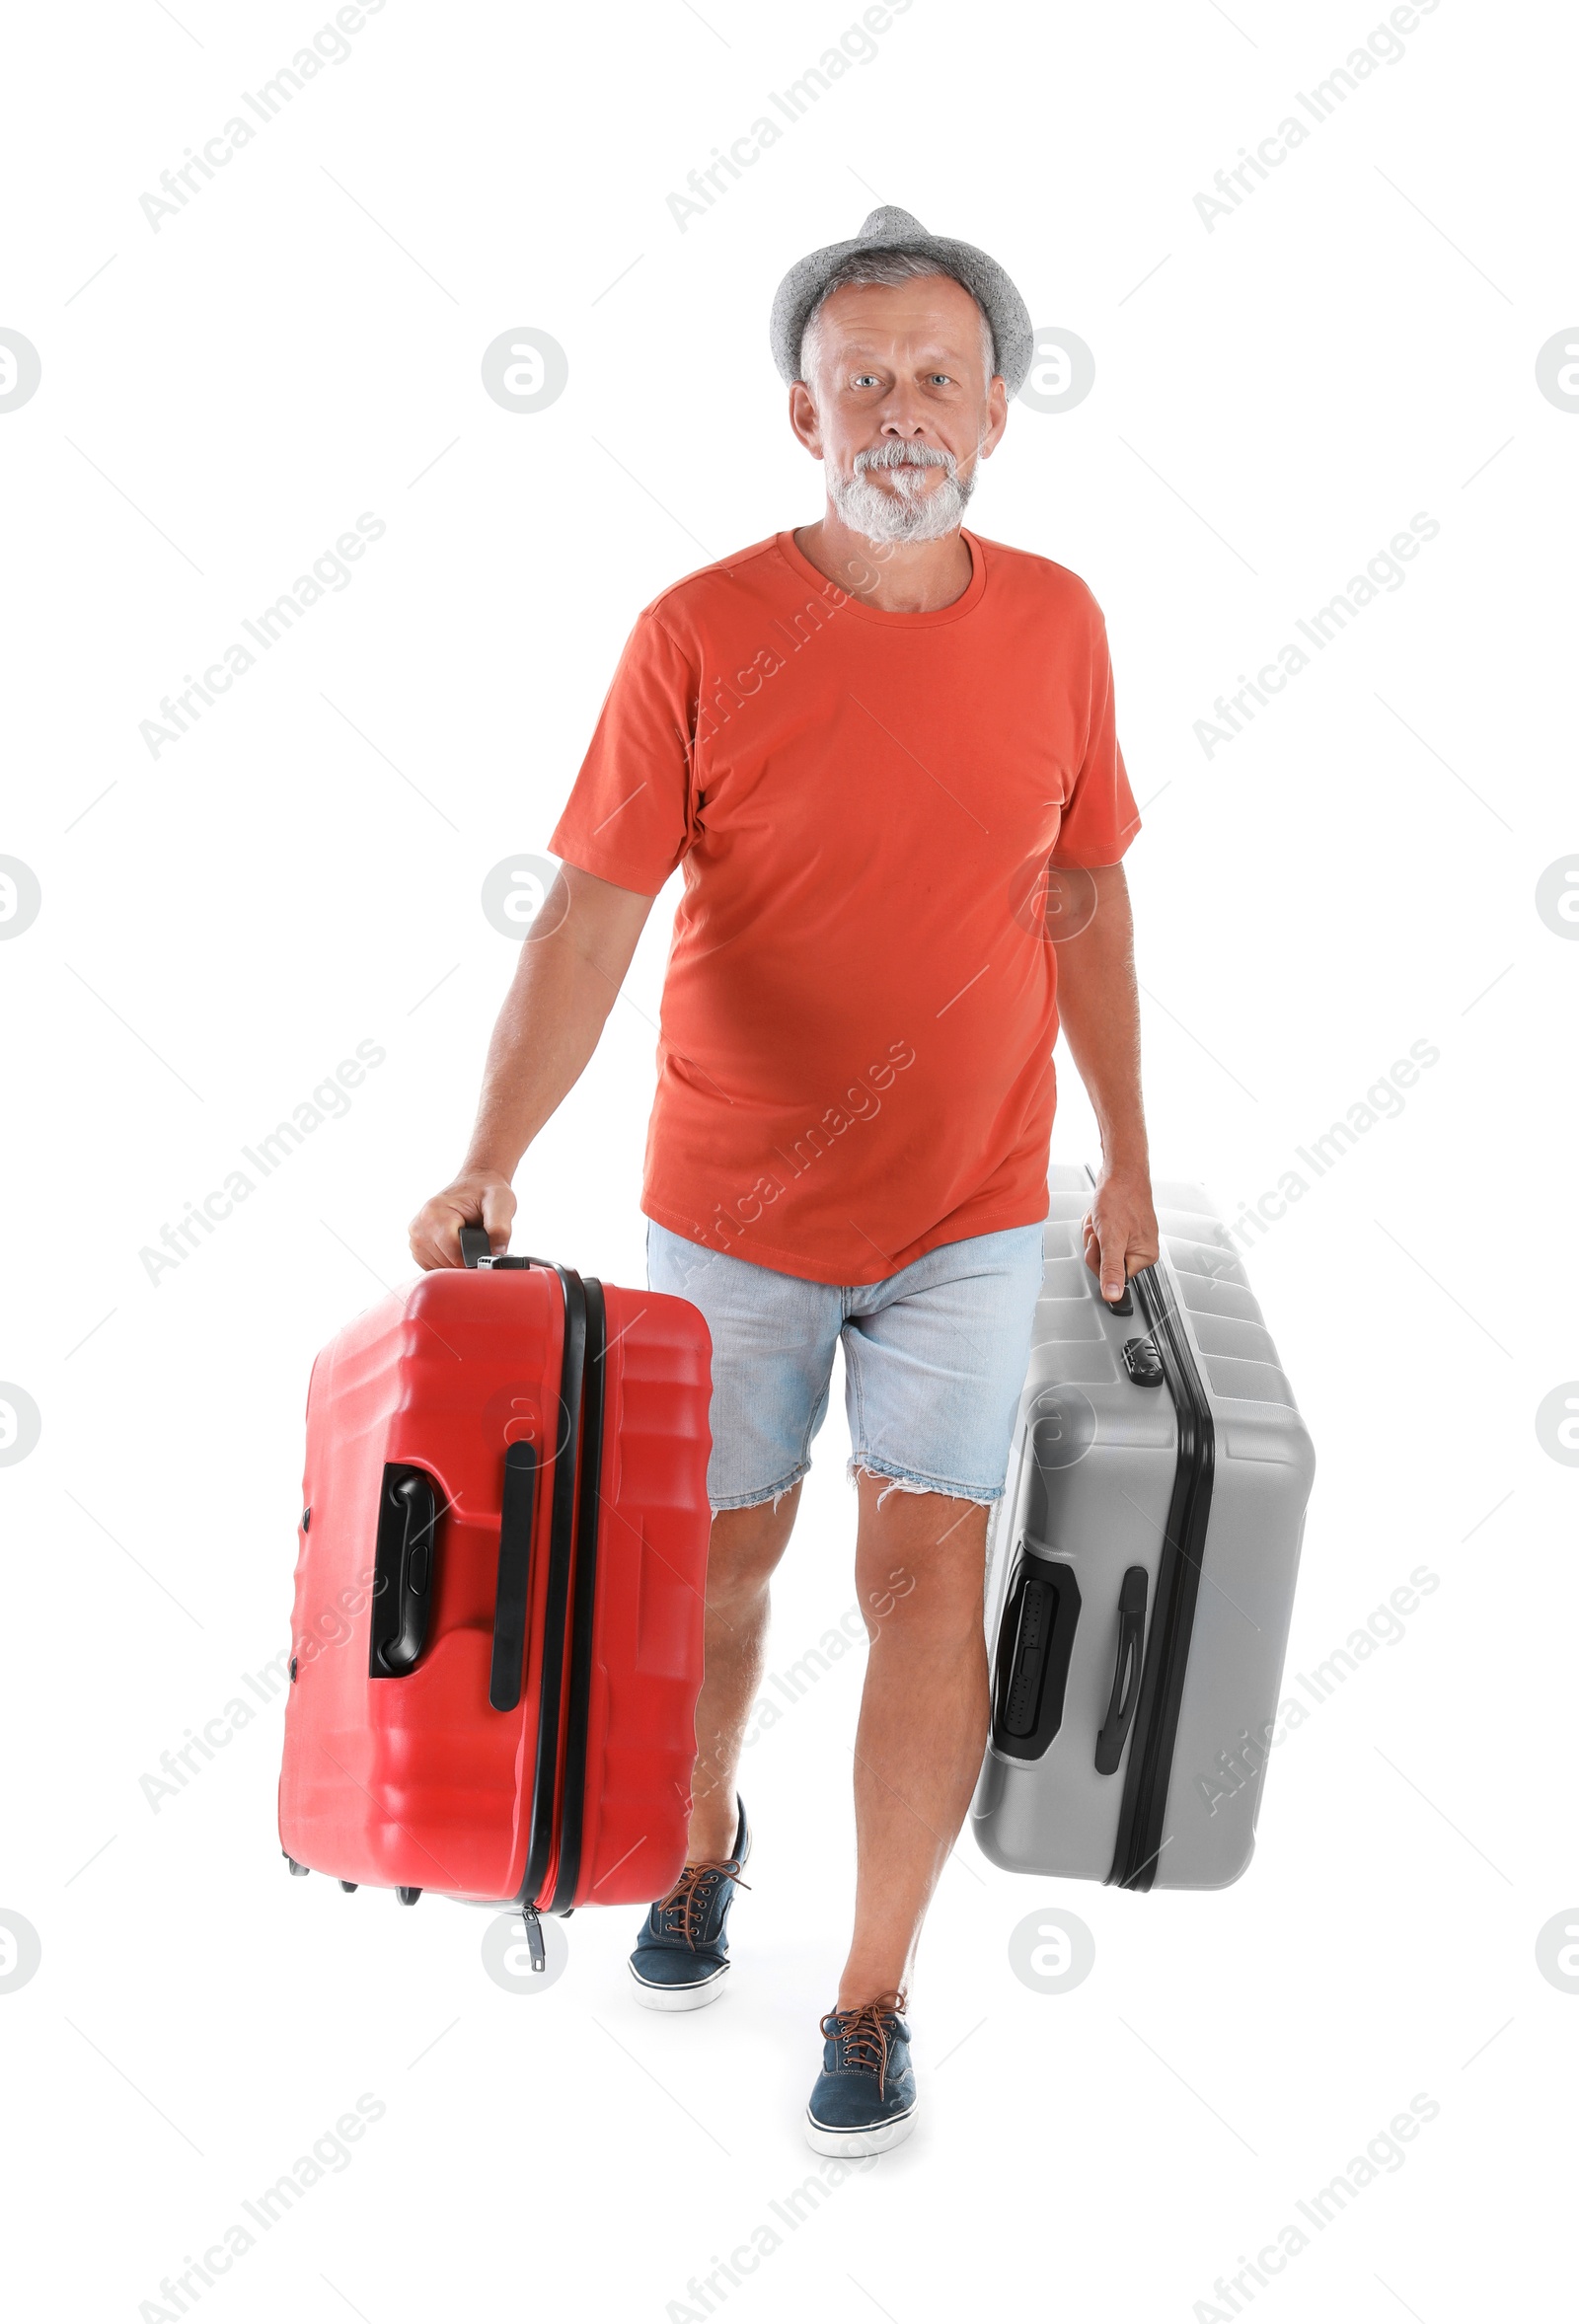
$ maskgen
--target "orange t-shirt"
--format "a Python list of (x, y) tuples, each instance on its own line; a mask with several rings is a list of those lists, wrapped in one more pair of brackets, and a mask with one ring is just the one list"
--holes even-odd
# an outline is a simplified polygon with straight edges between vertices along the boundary
[(619, 887), (654, 895), (678, 866), (684, 877), (662, 1002), (658, 1086), (648, 1133), (642, 1210), (675, 1234), (822, 1284), (871, 1284), (945, 1242), (1040, 1221), (1047, 1213), (1046, 1165), (1055, 1099), (1056, 949), (1038, 931), (1044, 866), (1106, 866), (1120, 860), (1140, 823), (1116, 740), (1110, 667), (1101, 613), (1079, 577), (1045, 559), (967, 535), (973, 577), (954, 604), (919, 615), (879, 611), (826, 579), (784, 533), (682, 580), (644, 611), (629, 640), (569, 800), (549, 845), (557, 856)]

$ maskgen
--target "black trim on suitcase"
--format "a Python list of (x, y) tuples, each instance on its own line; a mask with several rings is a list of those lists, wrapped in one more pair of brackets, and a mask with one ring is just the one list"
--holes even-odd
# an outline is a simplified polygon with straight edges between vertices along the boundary
[(533, 1780), (526, 1864), (517, 1903), (534, 1906), (554, 1850), (565, 1657), (564, 1648), (575, 1528), (586, 1331), (586, 1299), (580, 1276), (572, 1269), (542, 1260), (560, 1278), (564, 1310), (564, 1330), (559, 1399), (560, 1429), (553, 1464), (552, 1517)]
[(580, 1446), (577, 1536), (569, 1648), (569, 1694), (565, 1730), (565, 1757), (559, 1823), (560, 1848), (554, 1888), (546, 1910), (559, 1914), (572, 1911), (582, 1855), (588, 1734), (595, 1625), (607, 1343), (606, 1309), (601, 1282), (588, 1277), (584, 1284), (586, 1312), (585, 1387)]
[(537, 1451), (528, 1441), (509, 1444), (505, 1454), (489, 1700), (494, 1711), (507, 1712), (517, 1708), (523, 1690), (537, 1465)]
[(1215, 1460), (1215, 1433), (1208, 1401), (1164, 1264), (1159, 1262), (1131, 1278), (1159, 1354), (1176, 1416), (1178, 1447), (1173, 1489), (1160, 1557), (1148, 1642), (1127, 1765), (1109, 1884), (1142, 1891), (1151, 1889), (1164, 1837), (1163, 1828), (1210, 1509)]

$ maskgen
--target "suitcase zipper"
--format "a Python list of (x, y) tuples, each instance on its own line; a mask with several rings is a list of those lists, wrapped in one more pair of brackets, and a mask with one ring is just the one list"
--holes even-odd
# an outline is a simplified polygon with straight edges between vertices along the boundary
[(548, 1910), (564, 1915), (573, 1909), (583, 1847), (589, 1714), (592, 1683), (607, 1362), (606, 1306), (601, 1282), (589, 1277), (584, 1282), (585, 1306), (584, 1392), (578, 1467), (578, 1501), (569, 1647), (570, 1668), (556, 1875)]
[(551, 1539), (541, 1660), (536, 1753), (526, 1867), (518, 1897), (535, 1969), (542, 1945), (538, 1901), (551, 1863), (555, 1865), (553, 1891), (541, 1909), (563, 1916), (572, 1911), (582, 1856), (588, 1735), (595, 1630), (598, 1538), (606, 1379), (606, 1309), (602, 1285), (551, 1261), (531, 1261), (558, 1274), (564, 1302), (564, 1336), (560, 1388), (561, 1438), (554, 1464)]
[(1113, 1859), (1106, 1882), (1135, 1890), (1150, 1890), (1165, 1837), (1163, 1828), (1211, 1504), (1215, 1460), (1215, 1435), (1209, 1403), (1164, 1261), (1160, 1260), (1132, 1278), (1175, 1411), (1178, 1442), (1177, 1466), (1159, 1563), (1150, 1631), (1131, 1739)]
[(524, 1910), (535, 1906), (551, 1861), (556, 1840), (566, 1630), (577, 1498), (587, 1305), (582, 1281), (574, 1270), (543, 1261), (560, 1279), (564, 1312), (559, 1404), (560, 1422), (553, 1467), (551, 1537), (539, 1675), (538, 1713), (526, 1864), (517, 1900)]

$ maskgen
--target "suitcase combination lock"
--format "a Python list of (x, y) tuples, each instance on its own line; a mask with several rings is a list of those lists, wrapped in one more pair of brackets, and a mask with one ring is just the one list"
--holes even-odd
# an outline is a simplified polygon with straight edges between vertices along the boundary
[(1124, 1343), (1122, 1354), (1124, 1366), (1130, 1380), (1137, 1385), (1149, 1387), (1163, 1386), (1165, 1379), (1164, 1365), (1154, 1339), (1148, 1336), (1131, 1338)]

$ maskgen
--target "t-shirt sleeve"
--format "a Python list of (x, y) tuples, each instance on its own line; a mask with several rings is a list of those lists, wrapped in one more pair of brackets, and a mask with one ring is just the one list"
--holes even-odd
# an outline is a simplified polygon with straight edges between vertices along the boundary
[(1117, 738), (1112, 673), (1104, 623), (1093, 605), (1089, 671), (1089, 705), (1086, 751), (1061, 819), (1059, 835), (1051, 856), (1053, 865), (1093, 869), (1119, 862), (1140, 828), (1140, 817), (1129, 785)]
[(656, 895), (696, 840), (690, 738), (697, 680), (684, 654), (659, 621), (648, 612), (640, 617), (627, 643), (570, 795), (549, 842), (550, 853), (607, 881), (642, 895)]

